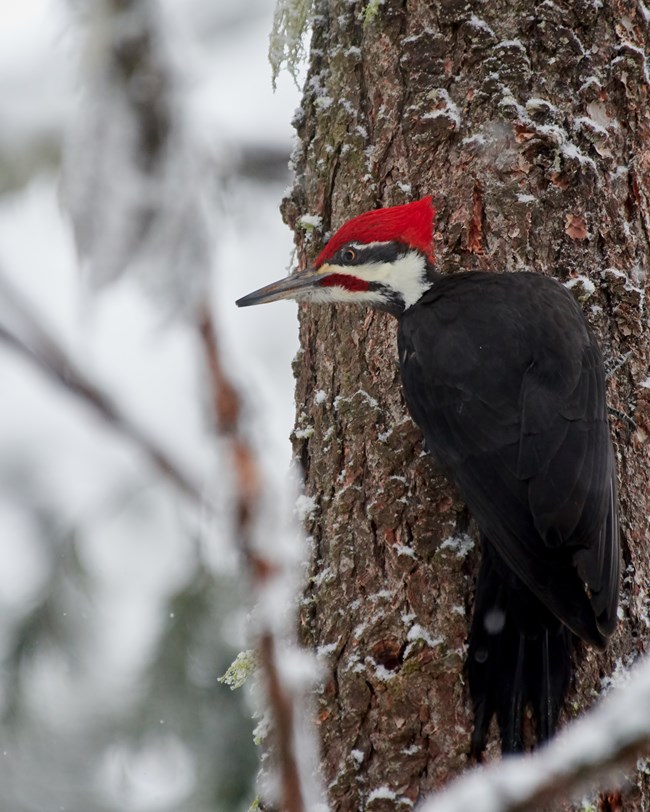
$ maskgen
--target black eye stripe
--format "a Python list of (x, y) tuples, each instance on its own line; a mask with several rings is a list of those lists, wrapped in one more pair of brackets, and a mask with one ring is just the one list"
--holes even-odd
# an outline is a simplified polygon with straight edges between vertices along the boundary
[(408, 248), (400, 243), (392, 242), (390, 243), (380, 243), (363, 247), (356, 245), (348, 245), (339, 250), (335, 258), (335, 262), (344, 265), (361, 265), (373, 263), (378, 263), (393, 262), (404, 255), (408, 252)]

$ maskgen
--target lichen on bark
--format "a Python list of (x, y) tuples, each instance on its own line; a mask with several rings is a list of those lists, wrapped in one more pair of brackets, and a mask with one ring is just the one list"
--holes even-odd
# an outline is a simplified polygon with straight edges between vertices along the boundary
[(304, 50), (303, 44), (312, 14), (313, 0), (277, 0), (269, 42), (269, 48), (268, 55), (272, 70), (272, 80), (274, 88), (282, 67), (285, 66), (296, 82)]

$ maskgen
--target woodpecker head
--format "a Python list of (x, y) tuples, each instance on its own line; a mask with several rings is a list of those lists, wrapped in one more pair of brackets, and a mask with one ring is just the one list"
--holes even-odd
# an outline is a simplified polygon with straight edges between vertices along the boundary
[(348, 221), (333, 235), (317, 258), (313, 267), (288, 277), (258, 290), (238, 300), (236, 304), (242, 307), (290, 298), (321, 303), (334, 302), (361, 303), (398, 315), (419, 300), (433, 282), (430, 273), (433, 266), (432, 243), (435, 212), (430, 196), (413, 203), (364, 213)]

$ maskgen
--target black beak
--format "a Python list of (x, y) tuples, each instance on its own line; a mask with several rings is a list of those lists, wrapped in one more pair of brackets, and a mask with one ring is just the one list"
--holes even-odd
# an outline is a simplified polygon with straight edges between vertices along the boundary
[(327, 275), (310, 269), (287, 277), (257, 290), (237, 300), (235, 304), (239, 307), (244, 307), (296, 297), (306, 290), (314, 287)]

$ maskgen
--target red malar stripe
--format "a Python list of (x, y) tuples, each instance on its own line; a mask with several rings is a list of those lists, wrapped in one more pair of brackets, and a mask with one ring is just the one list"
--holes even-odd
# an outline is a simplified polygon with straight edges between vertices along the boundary
[(369, 283), (366, 281), (351, 275), (343, 274), (332, 274), (323, 278), (318, 284), (324, 287), (339, 286), (344, 288), (349, 291), (354, 292), (367, 291), (369, 288)]

